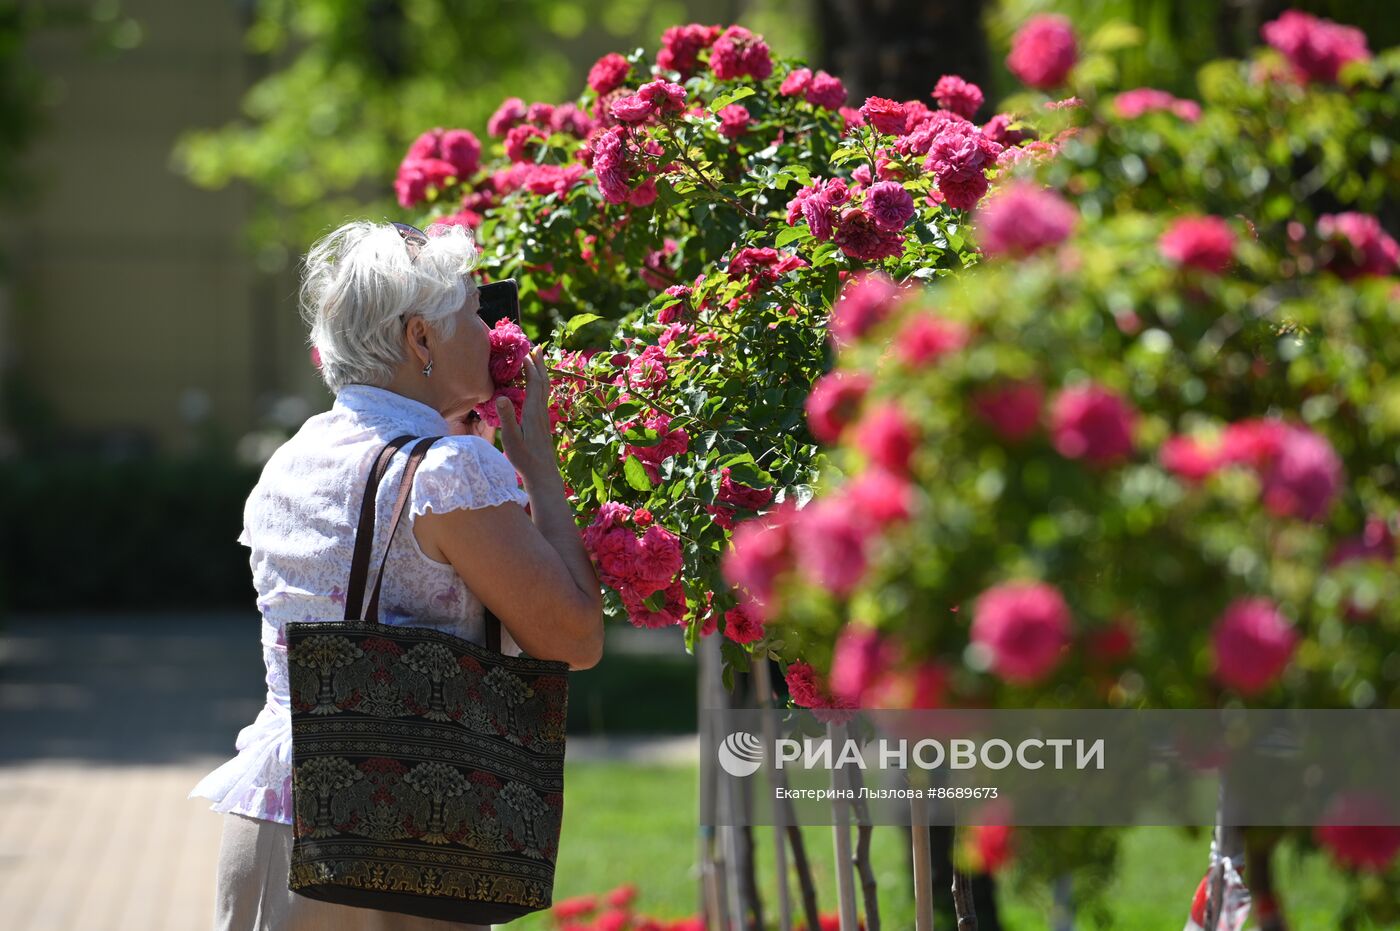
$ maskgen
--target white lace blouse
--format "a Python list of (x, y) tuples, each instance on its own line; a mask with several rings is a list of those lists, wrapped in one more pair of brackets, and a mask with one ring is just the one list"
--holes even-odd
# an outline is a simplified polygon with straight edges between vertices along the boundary
[[(529, 502), (508, 459), (490, 441), (478, 436), (448, 436), (448, 423), (430, 406), (385, 389), (359, 384), (342, 387), (329, 411), (313, 416), (270, 457), (245, 505), (243, 530), (238, 539), (251, 549), (250, 563), (261, 616), (261, 641), (266, 668), (267, 702), (254, 722), (240, 731), (235, 742), (238, 755), (204, 777), (187, 796), (212, 799), (211, 811), (235, 812), (262, 819), (292, 824), (290, 706), (284, 624), (290, 620), (342, 619), (360, 502), (373, 458), (386, 441), (400, 435), (443, 435), (430, 449), (415, 475), (406, 513), (392, 543), (380, 598), (380, 621), (434, 627), (478, 643), (485, 643), (483, 607), (449, 564), (429, 558), (415, 540), (412, 521), (419, 513)], [(382, 556), (396, 492), (409, 453), (407, 447), (396, 453), (380, 487), (370, 582)], [(522, 651), (502, 627), (501, 652), (517, 656)]]

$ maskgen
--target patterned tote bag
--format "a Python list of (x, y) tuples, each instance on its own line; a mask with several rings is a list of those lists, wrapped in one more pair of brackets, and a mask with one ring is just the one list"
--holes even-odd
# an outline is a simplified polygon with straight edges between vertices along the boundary
[(292, 718), (294, 838), (288, 882), (290, 890), (319, 900), (457, 922), (498, 923), (550, 907), (562, 817), (568, 663), (501, 653), (499, 619), (486, 610), (486, 647), (435, 629), (378, 622), (378, 603), (388, 551), (408, 499), (415, 472), (436, 437), (423, 438), (411, 448), (368, 608), (361, 614), (373, 544), (377, 489), (393, 456), (414, 437), (404, 435), (383, 446), (370, 471), (358, 525), (343, 619), (287, 623)]

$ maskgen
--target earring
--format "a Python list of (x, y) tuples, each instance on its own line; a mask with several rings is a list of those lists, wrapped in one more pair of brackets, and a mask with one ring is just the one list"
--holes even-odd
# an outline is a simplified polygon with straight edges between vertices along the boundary
[(433, 362), (430, 358), (429, 360), (423, 369), (422, 374), (426, 377), (430, 376), (433, 365)]

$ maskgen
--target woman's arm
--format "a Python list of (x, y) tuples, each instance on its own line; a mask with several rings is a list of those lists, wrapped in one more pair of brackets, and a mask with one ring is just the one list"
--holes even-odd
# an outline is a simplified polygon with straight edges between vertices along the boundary
[[(538, 346), (526, 362), (527, 391), (520, 425), (508, 400), (498, 400), (502, 437), (507, 456), (524, 481), (530, 501), (530, 515), (513, 503), (483, 508), (421, 514), (413, 527), (424, 550), (439, 550), (475, 595), (498, 616), (517, 644), (532, 657), (563, 660), (576, 669), (590, 668), (601, 658), (603, 646), (601, 587), (572, 515), (559, 472), (547, 407), (548, 379)], [(484, 424), (470, 431), (481, 433)]]

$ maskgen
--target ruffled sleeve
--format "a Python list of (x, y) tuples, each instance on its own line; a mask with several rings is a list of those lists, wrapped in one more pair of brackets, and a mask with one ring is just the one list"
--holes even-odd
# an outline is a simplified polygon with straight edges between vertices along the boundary
[(459, 509), (487, 507), (509, 502), (527, 506), (529, 498), (518, 482), (515, 470), (503, 453), (483, 437), (471, 435), (452, 435), (438, 440), (429, 449), (415, 476), (409, 502), (410, 514), (414, 516), (427, 512), (442, 513)]

